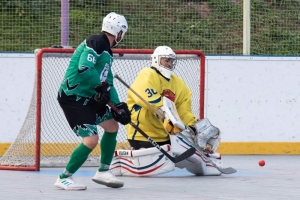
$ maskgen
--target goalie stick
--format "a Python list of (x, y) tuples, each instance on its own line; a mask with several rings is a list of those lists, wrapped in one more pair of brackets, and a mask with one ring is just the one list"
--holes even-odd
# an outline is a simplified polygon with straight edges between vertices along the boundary
[[(221, 168), (219, 167), (205, 155), (205, 153), (195, 145), (191, 143), (189, 143), (190, 145), (196, 149), (196, 150), (200, 155), (206, 164), (207, 163), (208, 163), (212, 165), (223, 174), (233, 174), (233, 173), (237, 172), (237, 170), (231, 167), (225, 168)], [(182, 133), (178, 133), (178, 135), (182, 137), (182, 138), (188, 142), (189, 141)]]
[[(161, 152), (169, 159), (174, 163), (177, 163), (182, 161), (188, 158), (194, 154), (196, 150), (194, 147), (191, 148), (181, 154), (181, 155), (174, 157), (169, 154), (163, 149), (150, 137), (141, 129), (135, 124), (133, 122), (129, 122), (130, 125), (132, 126), (142, 135), (155, 147)], [(121, 114), (119, 110), (110, 102), (108, 102), (108, 105), (116, 112), (120, 114)]]
[[(193, 144), (190, 144), (192, 147), (193, 148), (197, 150), (197, 151), (201, 156), (206, 163), (210, 163), (212, 165), (218, 170), (222, 173), (225, 174), (231, 174), (237, 172), (237, 170), (231, 167), (225, 168), (221, 168), (219, 167), (212, 161), (206, 156), (204, 152)], [(164, 119), (164, 115), (158, 111), (151, 105), (145, 100), (136, 92), (124, 81), (116, 74), (113, 77), (117, 79), (130, 90), (139, 98), (156, 114), (157, 114), (160, 119)], [(186, 140), (189, 141), (183, 134), (179, 133), (181, 137), (182, 137)], [(190, 129), (189, 131), (191, 131)]]

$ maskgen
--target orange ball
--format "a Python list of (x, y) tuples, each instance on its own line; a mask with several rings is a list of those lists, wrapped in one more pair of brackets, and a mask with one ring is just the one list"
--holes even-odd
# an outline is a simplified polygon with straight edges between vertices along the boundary
[(261, 167), (265, 165), (265, 161), (264, 160), (260, 160), (259, 162), (259, 166), (261, 166)]

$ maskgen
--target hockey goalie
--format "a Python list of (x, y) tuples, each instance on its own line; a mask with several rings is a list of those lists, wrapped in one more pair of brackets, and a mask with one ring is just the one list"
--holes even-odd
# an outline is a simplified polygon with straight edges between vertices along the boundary
[[(131, 111), (131, 121), (141, 129), (159, 145), (163, 149), (171, 155), (176, 156), (180, 155), (188, 149), (194, 146), (198, 149), (193, 155), (178, 163), (174, 163), (155, 147), (132, 126), (126, 124), (127, 139), (131, 146), (131, 150), (116, 150), (110, 168), (115, 175), (126, 176), (153, 176), (173, 171), (176, 167), (181, 168), (185, 168), (191, 173), (200, 176), (217, 176), (222, 174), (215, 166), (222, 168), (222, 159), (220, 154), (216, 152), (221, 139), (219, 129), (212, 125), (209, 120), (205, 118), (200, 120), (196, 118), (192, 111), (191, 104), (191, 91), (181, 78), (177, 76), (173, 73), (176, 65), (176, 55), (170, 47), (166, 46), (159, 46), (155, 50), (151, 57), (151, 66), (142, 69), (131, 86), (147, 103), (147, 104), (129, 89), (127, 102), (128, 106)], [(214, 163), (206, 162), (208, 159)], [(154, 107), (156, 112), (152, 112)]]

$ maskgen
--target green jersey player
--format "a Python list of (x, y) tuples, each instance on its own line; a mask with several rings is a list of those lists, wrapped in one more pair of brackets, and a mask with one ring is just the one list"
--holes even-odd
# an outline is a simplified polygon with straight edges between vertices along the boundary
[[(111, 12), (103, 20), (102, 29), (102, 33), (98, 35), (92, 35), (82, 42), (76, 49), (71, 59), (58, 92), (58, 101), (71, 128), (77, 136), (82, 137), (83, 141), (73, 152), (65, 169), (59, 176), (55, 184), (56, 187), (67, 190), (85, 190), (87, 186), (74, 182), (72, 176), (83, 164), (87, 160), (88, 156), (98, 144), (99, 137), (97, 130), (98, 125), (105, 130), (100, 142), (100, 153), (101, 151), (100, 165), (95, 175), (92, 179), (94, 182), (116, 188), (121, 187), (125, 184), (116, 178), (110, 171), (109, 167), (111, 163), (116, 145), (116, 138), (118, 130), (118, 122), (124, 125), (130, 122), (130, 113), (126, 103), (120, 101), (116, 90), (113, 85), (113, 77), (111, 68), (113, 61), (113, 56), (111, 48), (117, 46), (119, 42), (123, 39), (124, 35), (128, 28), (127, 22), (124, 16)], [(108, 101), (114, 104), (121, 112), (118, 113), (110, 110), (107, 106)]]

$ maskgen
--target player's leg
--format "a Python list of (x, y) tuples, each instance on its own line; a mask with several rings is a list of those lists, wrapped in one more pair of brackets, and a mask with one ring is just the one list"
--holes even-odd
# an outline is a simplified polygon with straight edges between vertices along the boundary
[(62, 189), (69, 190), (82, 190), (86, 189), (86, 186), (75, 182), (72, 176), (83, 164), (87, 160), (88, 156), (96, 146), (98, 143), (97, 125), (95, 123), (96, 109), (94, 105), (88, 106), (80, 106), (82, 105), (77, 106), (60, 103), (60, 105), (63, 110), (69, 124), (73, 131), (79, 136), (83, 138), (83, 143), (79, 144), (74, 150), (71, 155), (66, 167), (62, 174), (60, 174), (55, 184), (54, 185)]
[(116, 188), (123, 187), (124, 183), (116, 178), (111, 172), (109, 169), (112, 161), (117, 141), (116, 140), (118, 130), (119, 126), (117, 122), (113, 119), (111, 113), (107, 107), (104, 108), (98, 107), (97, 112), (97, 124), (98, 124), (104, 129), (104, 133), (102, 138), (100, 142), (100, 148), (101, 154), (100, 161), (100, 165), (95, 175), (92, 179), (94, 182), (111, 187)]

